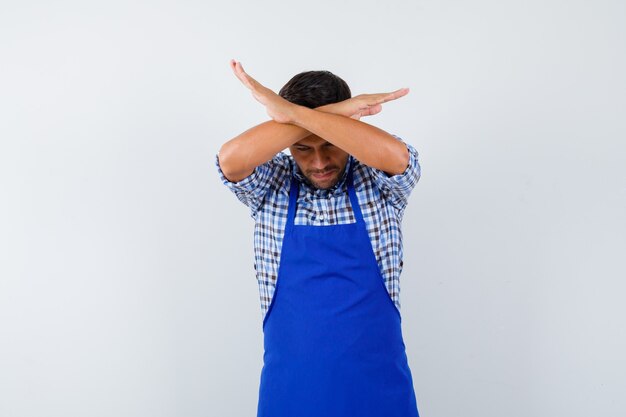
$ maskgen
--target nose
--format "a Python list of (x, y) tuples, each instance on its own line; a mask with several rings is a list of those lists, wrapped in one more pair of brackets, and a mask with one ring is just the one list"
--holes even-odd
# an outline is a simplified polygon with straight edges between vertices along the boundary
[(328, 166), (329, 159), (329, 155), (325, 152), (322, 150), (316, 150), (313, 156), (312, 155), (311, 164), (312, 168), (318, 170), (322, 170)]

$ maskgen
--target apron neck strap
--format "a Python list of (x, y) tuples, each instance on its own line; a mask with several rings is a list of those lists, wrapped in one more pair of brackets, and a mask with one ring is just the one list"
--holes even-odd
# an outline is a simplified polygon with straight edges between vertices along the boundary
[(360, 205), (357, 198), (353, 183), (353, 172), (351, 168), (348, 175), (348, 191), (352, 209), (356, 219), (356, 223), (360, 223), (364, 222), (361, 210)]
[(288, 214), (287, 225), (294, 225), (295, 223), (294, 218), (295, 220), (295, 215), (297, 198), (299, 193), (299, 181), (295, 176), (291, 176), (291, 186), (289, 194), (289, 199)]

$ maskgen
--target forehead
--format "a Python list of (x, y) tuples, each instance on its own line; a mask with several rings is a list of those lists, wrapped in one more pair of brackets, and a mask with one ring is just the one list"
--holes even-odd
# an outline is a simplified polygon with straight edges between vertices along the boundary
[(305, 138), (304, 138), (293, 144), (295, 145), (299, 145), (312, 146), (310, 147), (321, 145), (328, 143), (326, 140), (315, 135), (310, 135)]

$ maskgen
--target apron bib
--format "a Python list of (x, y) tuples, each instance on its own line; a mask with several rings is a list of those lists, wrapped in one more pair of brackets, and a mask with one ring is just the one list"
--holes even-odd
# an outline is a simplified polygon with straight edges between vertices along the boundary
[(386, 289), (371, 244), (353, 185), (352, 170), (347, 177), (348, 192), (356, 223), (325, 226), (294, 225), (299, 184), (296, 178), (292, 178), (289, 200), (288, 218), (285, 230), (277, 282), (273, 298), (263, 322), (264, 342), (264, 363), (261, 371), (257, 417), (419, 417), (411, 373), (408, 364), (401, 329), (401, 317)]

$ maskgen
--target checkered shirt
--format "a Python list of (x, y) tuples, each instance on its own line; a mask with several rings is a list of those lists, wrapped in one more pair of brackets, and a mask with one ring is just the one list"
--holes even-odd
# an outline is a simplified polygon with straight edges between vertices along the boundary
[(403, 265), (403, 257), (401, 223), (409, 195), (418, 182), (421, 173), (417, 150), (409, 144), (405, 143), (409, 151), (409, 163), (404, 173), (390, 176), (380, 170), (367, 166), (350, 156), (341, 179), (334, 187), (325, 190), (313, 188), (302, 174), (292, 156), (281, 152), (264, 164), (257, 166), (251, 175), (236, 183), (227, 180), (219, 165), (219, 155), (216, 155), (215, 162), (221, 180), (236, 196), (240, 201), (250, 208), (251, 216), (255, 220), (254, 237), (255, 270), (260, 294), (261, 318), (265, 317), (273, 297), (277, 281), (282, 243), (288, 214), (289, 194), (292, 177), (297, 177), (301, 181), (294, 224), (319, 226), (354, 223), (356, 219), (351, 208), (346, 181), (348, 169), (352, 166), (354, 188), (358, 198), (376, 259), (387, 290), (396, 307), (400, 312), (400, 277)]

